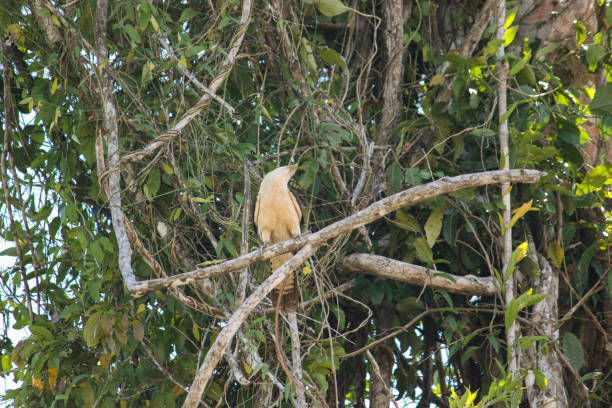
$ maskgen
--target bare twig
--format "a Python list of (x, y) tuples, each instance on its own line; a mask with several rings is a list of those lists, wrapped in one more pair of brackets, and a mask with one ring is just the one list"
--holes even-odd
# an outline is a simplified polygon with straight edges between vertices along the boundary
[(256, 262), (264, 261), (278, 255), (296, 250), (307, 244), (319, 247), (331, 239), (377, 220), (398, 209), (430, 198), (462, 189), (503, 182), (515, 182), (532, 183), (537, 181), (547, 173), (535, 170), (514, 170), (502, 171), (498, 170), (450, 177), (445, 177), (430, 183), (414, 187), (395, 194), (372, 204), (364, 209), (324, 228), (315, 233), (305, 234), (297, 238), (259, 249), (225, 262), (166, 278), (148, 280), (135, 283), (127, 287), (135, 297), (141, 296), (156, 290), (188, 284), (199, 278), (218, 276), (243, 268)]

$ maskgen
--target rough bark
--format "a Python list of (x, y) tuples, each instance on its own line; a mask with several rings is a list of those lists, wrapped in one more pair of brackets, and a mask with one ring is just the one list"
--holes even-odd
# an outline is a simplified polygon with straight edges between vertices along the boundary
[[(531, 360), (535, 362), (535, 368), (541, 372), (548, 380), (547, 386), (542, 390), (533, 383), (533, 374), (528, 375), (526, 382), (527, 397), (532, 407), (565, 408), (568, 404), (563, 377), (563, 368), (555, 352), (544, 352), (543, 348), (548, 346), (543, 342), (539, 342), (530, 349), (532, 356)], [(538, 331), (538, 335), (546, 336), (555, 343), (559, 343), (559, 331), (556, 325), (558, 318), (558, 305), (559, 281), (558, 270), (552, 267), (546, 258), (539, 253), (537, 257), (540, 268), (540, 273), (534, 280), (533, 288), (535, 293), (547, 293), (547, 298), (533, 306), (532, 320)]]
[[(391, 344), (391, 338), (373, 349), (373, 361), (369, 361), (373, 369), (371, 373), (370, 382), (370, 408), (388, 408), (391, 400), (390, 389), (390, 380), (392, 373), (394, 361)], [(378, 308), (375, 313), (377, 324), (376, 330), (378, 336), (392, 329), (393, 312), (390, 306), (386, 305)], [(376, 368), (376, 363), (378, 366), (378, 371)]]
[(29, 2), (32, 12), (35, 17), (39, 27), (42, 31), (47, 41), (53, 50), (58, 50), (63, 40), (63, 36), (58, 26), (55, 24), (50, 16), (43, 16), (39, 13), (45, 8), (41, 0), (30, 0)]
[(403, 43), (403, 27), (404, 19), (403, 0), (387, 0), (382, 3), (384, 27), (383, 38), (385, 47), (386, 61), (381, 99), (382, 103), (381, 116), (379, 120), (376, 138), (376, 143), (379, 145), (386, 144), (391, 136), (391, 132), (401, 116), (401, 97), (402, 91), (401, 84), (404, 72), (403, 56), (404, 52)]
[(345, 257), (342, 261), (341, 266), (344, 272), (367, 274), (386, 279), (397, 280), (415, 285), (440, 289), (453, 293), (481, 296), (494, 296), (499, 290), (496, 279), (492, 277), (479, 277), (471, 275), (460, 276), (437, 272), (421, 266), (406, 263), (381, 256), (366, 254), (352, 254)]

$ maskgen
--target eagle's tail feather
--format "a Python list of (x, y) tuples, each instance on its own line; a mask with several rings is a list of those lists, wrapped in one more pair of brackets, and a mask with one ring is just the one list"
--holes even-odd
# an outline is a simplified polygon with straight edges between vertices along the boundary
[[(279, 309), (284, 312), (296, 312), (299, 297), (297, 283), (297, 275), (295, 271), (276, 287), (272, 292), (271, 296), (274, 308), (278, 304), (280, 296), (280, 300)], [(270, 259), (272, 273), (293, 256), (293, 253), (287, 253)]]

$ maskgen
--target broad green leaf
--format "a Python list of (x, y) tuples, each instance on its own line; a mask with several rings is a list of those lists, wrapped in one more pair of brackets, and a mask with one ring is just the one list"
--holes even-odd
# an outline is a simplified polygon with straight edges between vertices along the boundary
[(153, 76), (152, 75), (152, 71), (155, 67), (154, 63), (150, 61), (146, 61), (143, 65), (141, 77), (141, 84), (145, 85), (144, 84), (149, 81), (152, 80)]
[(136, 340), (141, 342), (144, 338), (144, 325), (138, 320), (134, 320), (132, 324), (133, 335)]
[(316, 47), (315, 49), (317, 53), (324, 61), (330, 64), (337, 65), (345, 70), (347, 68), (346, 63), (340, 54), (336, 51), (328, 47)]
[(333, 17), (340, 14), (344, 13), (348, 10), (346, 6), (339, 0), (313, 0), (313, 2), (320, 12), (324, 15), (328, 17)]
[(417, 256), (422, 261), (429, 264), (433, 263), (433, 253), (431, 248), (425, 238), (420, 237), (415, 240), (414, 244)]
[(393, 221), (395, 225), (399, 227), (408, 231), (419, 233), (421, 230), (420, 226), (417, 220), (411, 215), (400, 209), (400, 210), (396, 211), (395, 217)]
[(147, 186), (149, 190), (149, 193), (153, 196), (155, 196), (159, 190), (160, 185), (161, 181), (159, 169), (155, 168), (150, 171), (150, 172), (147, 178)]
[(540, 390), (544, 390), (548, 384), (548, 381), (546, 377), (543, 373), (536, 369), (533, 369), (532, 371), (535, 377), (535, 380), (536, 384)]
[(495, 54), (499, 48), (503, 43), (503, 41), (499, 39), (494, 39), (489, 41), (483, 50), (483, 56), (487, 57), (487, 58)]
[(441, 232), (444, 215), (445, 207), (438, 207), (431, 213), (426, 222), (424, 227), (427, 239), (427, 242), (431, 249), (435, 243)]
[(604, 163), (593, 168), (584, 178), (582, 182), (577, 184), (576, 195), (580, 196), (592, 192), (599, 191), (608, 186), (612, 185), (612, 164), (608, 163)]
[(508, 330), (515, 320), (519, 309), (518, 308), (518, 303), (516, 299), (512, 299), (508, 306), (507, 306), (504, 317), (505, 319), (505, 325), (506, 331)]
[(576, 371), (579, 372), (584, 364), (584, 351), (580, 341), (572, 332), (565, 332), (563, 335), (563, 351), (569, 360)]
[(589, 68), (590, 72), (594, 72), (597, 68), (599, 62), (606, 53), (605, 48), (600, 45), (596, 44), (588, 46), (586, 53), (586, 58)]

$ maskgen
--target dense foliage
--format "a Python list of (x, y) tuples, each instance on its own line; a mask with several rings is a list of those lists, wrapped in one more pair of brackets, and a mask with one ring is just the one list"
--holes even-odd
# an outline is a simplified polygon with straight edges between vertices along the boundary
[[(226, 259), (259, 246), (253, 225), (249, 225), (246, 249), (242, 243), (244, 212), (250, 217), (261, 176), (281, 164), (300, 163), (295, 185), (304, 211), (303, 231), (316, 231), (392, 193), (446, 176), (500, 169), (498, 133), (495, 23), (490, 21), (470, 52), (457, 51), (485, 2), (407, 2), (398, 27), (380, 2), (326, 0), (253, 2), (247, 31), (231, 70), (216, 95), (187, 126), (148, 155), (140, 151), (173, 126), (198, 102), (223, 65), (237, 35), (243, 3), (236, 1), (109, 1), (107, 33), (108, 62), (95, 58), (96, 1), (4, 0), (0, 12), (4, 66), (1, 235), (13, 245), (1, 254), (15, 257), (15, 265), (2, 271), (2, 371), (20, 384), (3, 397), (16, 407), (87, 406), (180, 406), (197, 368), (231, 312), (244, 300), (239, 272), (182, 288), (183, 297), (162, 290), (136, 299), (126, 291), (118, 268), (117, 247), (104, 187), (109, 175), (99, 167), (106, 132), (98, 73), (103, 65), (111, 68), (122, 155), (137, 154), (121, 162), (123, 209), (146, 252), (170, 275)], [(300, 327), (305, 381), (330, 405), (363, 406), (372, 396), (374, 367), (362, 347), (399, 328), (394, 338), (370, 348), (396, 399), (448, 407), (468, 388), (485, 396), (504, 376), (506, 360), (504, 307), (498, 298), (459, 295), (382, 279), (345, 273), (339, 265), (346, 254), (368, 252), (458, 275), (500, 276), (502, 191), (495, 185), (439, 197), (406, 209), (331, 242), (300, 269)], [(511, 168), (539, 169), (549, 173), (540, 183), (512, 186), (513, 209), (531, 201), (531, 208), (514, 225), (514, 246), (529, 242), (529, 251), (545, 255), (560, 278), (558, 339), (526, 337), (525, 346), (536, 340), (561, 358), (572, 405), (607, 406), (612, 398), (612, 277), (610, 273), (612, 86), (609, 27), (612, 7), (598, 3), (590, 25), (579, 19), (562, 42), (539, 37), (522, 24), (530, 15), (508, 4), (506, 58), (509, 63), (508, 100)], [(273, 315), (261, 310), (245, 324), (232, 350), (251, 386), (240, 387), (226, 360), (219, 366), (202, 400), (209, 406), (289, 406), (291, 393), (272, 383), (291, 384), (274, 356)], [(519, 294), (527, 292), (540, 267), (528, 255), (518, 263)], [(141, 250), (135, 250), (132, 265), (139, 280), (158, 276)], [(250, 266), (246, 295), (269, 274), (267, 262)], [(523, 336), (536, 336), (527, 305), (517, 313)], [(403, 51), (391, 56), (385, 49), (393, 30), (400, 29)], [(390, 96), (386, 83), (399, 59), (399, 87)], [(18, 342), (8, 336), (8, 327), (27, 328), (29, 334)], [(289, 349), (288, 334), (281, 323), (280, 343)], [(245, 198), (245, 179), (253, 186)]]

